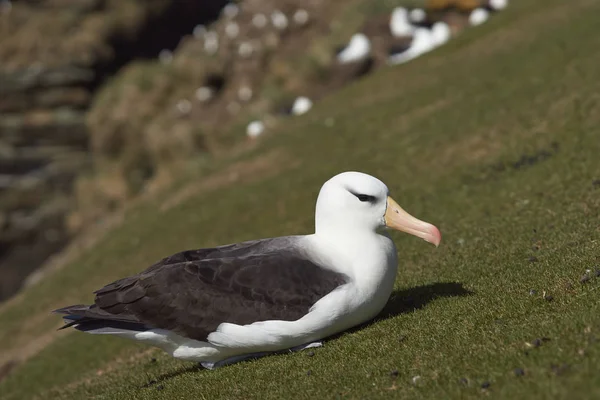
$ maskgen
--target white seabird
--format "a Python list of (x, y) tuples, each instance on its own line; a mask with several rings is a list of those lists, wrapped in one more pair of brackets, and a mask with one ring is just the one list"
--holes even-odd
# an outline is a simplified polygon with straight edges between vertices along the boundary
[(432, 29), (422, 28), (416, 28), (410, 47), (401, 53), (395, 54), (388, 57), (388, 63), (394, 65), (408, 62), (446, 43), (451, 38), (451, 31), (449, 25), (444, 22), (437, 22), (432, 27)]
[(490, 7), (494, 10), (499, 11), (505, 9), (508, 5), (508, 0), (489, 0), (489, 7)]
[(415, 28), (411, 23), (409, 19), (409, 13), (407, 9), (403, 7), (396, 7), (392, 12), (390, 17), (389, 26), (391, 34), (395, 37), (404, 37), (413, 35)]
[(213, 31), (209, 31), (204, 34), (204, 48), (205, 52), (211, 55), (216, 53), (218, 51), (219, 47), (219, 37), (217, 32)]
[(246, 132), (247, 136), (253, 139), (259, 136), (264, 132), (265, 128), (264, 122), (256, 120), (249, 123), (247, 126)]
[(235, 18), (239, 13), (239, 6), (233, 3), (229, 3), (222, 9), (222, 13), (226, 18), (231, 19)]
[(370, 41), (366, 35), (362, 33), (357, 33), (352, 36), (350, 41), (348, 45), (337, 54), (336, 58), (339, 63), (344, 64), (353, 62), (358, 61), (368, 56), (371, 50), (371, 45)]
[(199, 39), (203, 38), (207, 31), (206, 27), (203, 25), (196, 25), (193, 30), (193, 34), (194, 38)]
[(309, 15), (307, 11), (303, 9), (299, 9), (294, 13), (293, 18), (294, 22), (298, 25), (301, 26), (305, 25), (308, 21), (309, 19)]
[(450, 40), (451, 36), (451, 28), (447, 23), (439, 21), (441, 22), (437, 22), (433, 25), (431, 30), (433, 45), (434, 48), (446, 44)]
[(253, 95), (253, 90), (248, 86), (240, 86), (242, 87), (238, 88), (237, 95), (238, 99), (243, 102), (247, 102), (251, 100)]
[(176, 107), (179, 113), (183, 115), (187, 115), (191, 112), (192, 106), (191, 102), (187, 99), (183, 99), (179, 101), (178, 101), (176, 105)]
[(266, 26), (268, 21), (266, 16), (263, 13), (259, 13), (254, 15), (252, 19), (252, 23), (255, 27), (260, 29), (265, 27)]
[(199, 101), (204, 102), (205, 102), (211, 99), (214, 95), (214, 91), (211, 87), (207, 86), (202, 86), (195, 91), (195, 96)]
[(303, 96), (299, 96), (294, 102), (291, 109), (291, 113), (294, 115), (300, 115), (304, 114), (309, 111), (312, 107), (313, 106), (313, 102), (307, 97)]
[(231, 39), (232, 39), (236, 38), (239, 34), (240, 29), (238, 24), (235, 22), (230, 22), (226, 24), (225, 29), (226, 36)]
[(408, 214), (390, 197), (388, 187), (375, 177), (357, 172), (345, 172), (333, 177), (322, 186), (316, 203), (315, 220), (315, 233), (303, 236), (289, 236), (251, 241), (217, 247), (186, 251), (166, 257), (139, 274), (121, 279), (96, 291), (95, 303), (91, 306), (77, 305), (58, 309), (68, 323), (62, 328), (71, 326), (81, 331), (98, 334), (112, 334), (159, 347), (174, 357), (184, 360), (199, 362), (207, 368), (213, 368), (248, 358), (288, 349), (297, 350), (321, 345), (320, 340), (365, 322), (375, 317), (386, 304), (393, 288), (397, 270), (397, 252), (393, 241), (381, 228), (388, 227), (414, 235), (438, 246), (442, 236), (437, 228)]
[(160, 62), (164, 64), (170, 64), (173, 60), (173, 54), (171, 50), (167, 49), (162, 49), (159, 53), (158, 57)]
[(409, 12), (409, 19), (411, 23), (415, 23), (417, 24), (425, 22), (426, 18), (427, 18), (427, 14), (425, 10), (420, 8), (415, 8)]
[(489, 11), (484, 8), (476, 8), (470, 13), (469, 18), (469, 24), (472, 26), (477, 26), (482, 24), (486, 22), (489, 18)]
[(280, 10), (276, 10), (272, 12), (271, 16), (271, 20), (272, 24), (276, 29), (281, 30), (285, 30), (288, 26), (288, 19), (286, 15), (282, 12)]
[(251, 42), (242, 42), (238, 47), (238, 55), (245, 58), (251, 56), (254, 51), (254, 48)]

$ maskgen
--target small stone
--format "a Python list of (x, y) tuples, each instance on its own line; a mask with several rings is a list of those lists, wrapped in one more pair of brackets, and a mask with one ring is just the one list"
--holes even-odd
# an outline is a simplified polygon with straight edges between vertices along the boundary
[(159, 391), (164, 389), (164, 385), (161, 384), (161, 385), (156, 386), (156, 390), (160, 390)]
[(399, 371), (396, 369), (395, 369), (391, 371), (390, 374), (391, 377), (395, 378), (399, 376)]
[(553, 301), (553, 296), (551, 295), (546, 295), (545, 294), (544, 299), (549, 302)]
[(309, 357), (313, 357), (315, 354), (315, 352), (313, 351), (309, 351), (305, 354)]
[(582, 276), (579, 281), (582, 284), (584, 284), (590, 281), (591, 279), (592, 278), (588, 275), (586, 274)]
[(407, 338), (406, 335), (401, 335), (398, 337), (398, 341), (400, 342), (404, 342)]
[(595, 274), (596, 277), (600, 277), (600, 269), (596, 269)]
[(592, 184), (595, 189), (596, 189), (600, 188), (600, 179), (596, 179), (592, 181)]
[(532, 263), (538, 262), (538, 258), (534, 256), (530, 256), (528, 260), (531, 264)]
[(531, 346), (535, 348), (540, 347), (542, 343), (542, 340), (538, 338), (536, 339), (531, 342)]
[(515, 376), (520, 377), (518, 376), (523, 376), (525, 375), (525, 371), (521, 368), (518, 368), (514, 369), (514, 372)]
[(486, 381), (482, 383), (481, 386), (482, 389), (488, 389), (491, 385), (489, 381)]
[(153, 359), (152, 357), (150, 361), (153, 363), (156, 363), (157, 361), (157, 359), (153, 357)]
[(583, 349), (579, 349), (578, 351), (578, 355), (582, 357), (584, 357), (586, 355), (586, 351)]
[(537, 294), (537, 291), (533, 289), (530, 289), (529, 294), (531, 296), (533, 296)]
[(460, 378), (459, 383), (466, 385), (468, 385), (468, 379), (464, 377), (462, 378)]
[(311, 370), (307, 370), (306, 373), (307, 376), (311, 376), (312, 372)]
[(418, 381), (419, 379), (420, 381), (421, 377), (417, 375), (418, 376), (414, 376), (412, 379), (412, 383), (415, 385), (416, 385)]

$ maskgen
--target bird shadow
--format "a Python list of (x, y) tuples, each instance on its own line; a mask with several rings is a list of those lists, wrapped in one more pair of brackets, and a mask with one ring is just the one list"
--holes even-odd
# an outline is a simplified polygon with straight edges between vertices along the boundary
[[(344, 334), (356, 332), (374, 323), (391, 318), (398, 315), (417, 311), (436, 299), (451, 297), (463, 297), (473, 295), (474, 292), (465, 288), (462, 283), (456, 282), (439, 282), (403, 289), (398, 289), (393, 291), (388, 302), (384, 308), (374, 319), (340, 333), (324, 339), (328, 341), (339, 337)], [(140, 387), (147, 388), (155, 386), (161, 387), (161, 383), (185, 374), (204, 370), (205, 368), (198, 364), (185, 367), (161, 375)]]
[(456, 282), (438, 282), (404, 289), (397, 289), (393, 291), (386, 305), (383, 309), (374, 319), (327, 338), (329, 340), (337, 338), (347, 333), (352, 333), (363, 329), (373, 324), (393, 317), (402, 314), (411, 313), (423, 308), (431, 302), (441, 298), (470, 296), (476, 293), (465, 288), (462, 283)]
[(461, 297), (473, 295), (474, 292), (465, 288), (462, 283), (456, 282), (437, 282), (429, 284), (398, 290), (394, 290), (385, 307), (375, 319), (375, 321), (388, 319), (397, 315), (416, 311), (426, 306), (427, 304), (440, 298), (453, 297)]

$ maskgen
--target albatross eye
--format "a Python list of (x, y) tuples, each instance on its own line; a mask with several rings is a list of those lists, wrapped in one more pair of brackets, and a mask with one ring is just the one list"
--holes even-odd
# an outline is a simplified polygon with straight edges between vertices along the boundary
[(374, 196), (362, 194), (355, 194), (356, 197), (362, 202), (374, 202), (376, 199), (376, 197)]

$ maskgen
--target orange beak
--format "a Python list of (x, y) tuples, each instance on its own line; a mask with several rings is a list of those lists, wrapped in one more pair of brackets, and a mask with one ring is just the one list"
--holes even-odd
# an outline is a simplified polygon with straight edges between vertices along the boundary
[(389, 195), (387, 198), (387, 209), (384, 217), (386, 226), (390, 228), (416, 236), (423, 239), (428, 242), (434, 244), (437, 248), (441, 241), (441, 234), (438, 228), (433, 225), (420, 220), (414, 217), (402, 209)]

